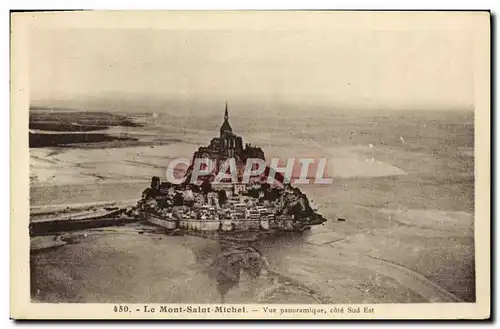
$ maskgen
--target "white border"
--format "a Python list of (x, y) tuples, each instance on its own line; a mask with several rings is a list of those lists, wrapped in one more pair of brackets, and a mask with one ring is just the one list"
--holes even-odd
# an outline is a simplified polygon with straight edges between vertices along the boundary
[[(457, 10), (464, 9), (490, 9), (497, 13), (499, 12), (499, 1), (479, 1), (438, 1), (434, 0), (406, 1), (358, 1), (354, 0), (348, 1), (317, 1), (313, 0), (305, 1), (263, 1), (259, 0), (247, 1), (213, 1), (207, 2), (191, 0), (177, 1), (163, 1), (143, 0), (134, 2), (130, 1), (91, 0), (83, 1), (60, 1), (52, 0), (43, 2), (43, 6), (39, 1), (5, 1), (0, 5), (3, 9), (1, 17), (4, 27), (9, 26), (9, 17), (7, 13), (8, 9), (44, 9), (48, 8), (57, 9), (383, 9), (453, 9)], [(10, 146), (9, 131), (10, 116), (9, 111), (9, 75), (10, 59), (8, 46), (9, 42), (9, 35), (5, 32), (1, 34), (4, 47), (2, 71), (4, 75), (2, 93), (2, 97), (4, 108), (0, 122), (2, 125), (0, 143), (4, 155), (3, 167), (1, 171), (3, 181), (0, 197), (2, 203), (0, 209), (4, 212), (3, 221), (4, 227), (2, 231), (6, 236), (2, 239), (3, 244), (4, 261), (9, 258), (9, 235), (8, 223), (10, 203), (9, 196), (9, 150)], [(4, 312), (3, 320), (8, 319), (9, 301), (9, 267), (5, 265), (2, 275), (3, 283), (2, 304)], [(498, 85), (494, 85), (493, 93), (498, 94)], [(5, 325), (14, 326), (13, 322), (7, 320)], [(497, 252), (494, 262), (498, 264), (499, 259)], [(498, 236), (498, 224), (493, 236)], [(496, 33), (494, 43), (498, 42), (498, 33)], [(432, 327), (436, 325), (428, 323), (426, 326)], [(500, 200), (494, 199), (493, 203)], [(496, 145), (495, 150), (499, 151)], [(491, 105), (496, 107), (496, 103)], [(408, 325), (408, 323), (398, 325)]]

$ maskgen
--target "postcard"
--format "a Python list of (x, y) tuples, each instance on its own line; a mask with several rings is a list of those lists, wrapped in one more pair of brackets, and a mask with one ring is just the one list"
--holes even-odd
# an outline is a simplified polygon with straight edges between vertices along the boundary
[(20, 319), (486, 319), (490, 318), (490, 12), (482, 11), (126, 11), (11, 12), (11, 318)]

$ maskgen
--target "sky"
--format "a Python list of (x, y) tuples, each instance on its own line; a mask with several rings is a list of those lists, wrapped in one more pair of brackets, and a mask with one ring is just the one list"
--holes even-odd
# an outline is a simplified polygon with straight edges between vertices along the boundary
[[(272, 16), (262, 15), (239, 24), (233, 19), (224, 24), (225, 15), (199, 25), (171, 20), (175, 23), (151, 26), (138, 24), (117, 26), (94, 24), (56, 26), (42, 22), (30, 30), (29, 44), (30, 96), (32, 105), (56, 106), (60, 104), (99, 103), (118, 101), (123, 103), (152, 99), (160, 103), (164, 100), (178, 100), (250, 102), (279, 102), (320, 104), (349, 108), (434, 109), (470, 109), (474, 101), (473, 39), (466, 26), (462, 27), (459, 23), (419, 25), (399, 21), (392, 25), (379, 23), (349, 24), (341, 19), (335, 25), (335, 16), (318, 16), (291, 24), (286, 20), (265, 24), (274, 20)], [(199, 16), (188, 16), (187, 22), (200, 22)]]

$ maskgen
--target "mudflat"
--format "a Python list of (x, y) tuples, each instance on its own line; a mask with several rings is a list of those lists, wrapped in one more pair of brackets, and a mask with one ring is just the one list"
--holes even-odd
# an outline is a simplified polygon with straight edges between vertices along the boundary
[[(266, 157), (329, 157), (328, 172), (335, 181), (329, 186), (304, 185), (299, 188), (308, 195), (328, 222), (301, 235), (246, 243), (261, 252), (274, 270), (262, 274), (253, 288), (245, 277), (228, 295), (228, 302), (365, 303), (400, 303), (466, 301), (475, 301), (474, 248), (474, 146), (473, 114), (466, 112), (422, 112), (416, 115), (383, 112), (359, 115), (343, 113), (307, 120), (297, 118), (274, 120), (233, 116), (232, 121), (250, 122), (240, 133), (248, 141), (263, 148)], [(101, 302), (218, 302), (217, 283), (210, 271), (211, 263), (223, 249), (220, 242), (187, 236), (170, 237), (143, 224), (131, 224), (124, 227), (73, 232), (76, 237), (51, 249), (42, 248), (32, 255), (32, 298), (36, 301)], [(138, 199), (152, 176), (163, 177), (169, 161), (176, 157), (186, 157), (217, 133), (218, 118), (206, 117), (204, 129), (187, 117), (147, 113), (129, 114), (130, 120), (140, 118), (140, 126), (107, 127), (106, 134), (136, 139), (141, 145), (126, 144), (116, 147), (106, 141), (92, 142), (93, 147), (83, 149), (78, 141), (61, 146), (30, 148), (30, 203), (37, 211), (56, 202), (66, 205)]]

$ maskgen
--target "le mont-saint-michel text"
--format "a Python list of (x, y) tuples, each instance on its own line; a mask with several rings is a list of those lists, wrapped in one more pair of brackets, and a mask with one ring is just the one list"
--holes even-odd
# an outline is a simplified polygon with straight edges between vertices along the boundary
[[(176, 306), (176, 307), (161, 305), (163, 306), (152, 306), (144, 305), (143, 307), (134, 309), (135, 311), (147, 313), (227, 313), (246, 313), (250, 310), (245, 306), (194, 306), (190, 305), (184, 306)], [(295, 307), (289, 308), (277, 307), (279, 308), (263, 306), (260, 311), (267, 313), (284, 315), (283, 314), (299, 313), (322, 314), (368, 313), (376, 313), (373, 307), (363, 307), (355, 306), (349, 307), (337, 306), (329, 308), (302, 307)], [(130, 312), (133, 310), (126, 306), (114, 306), (114, 312)]]

